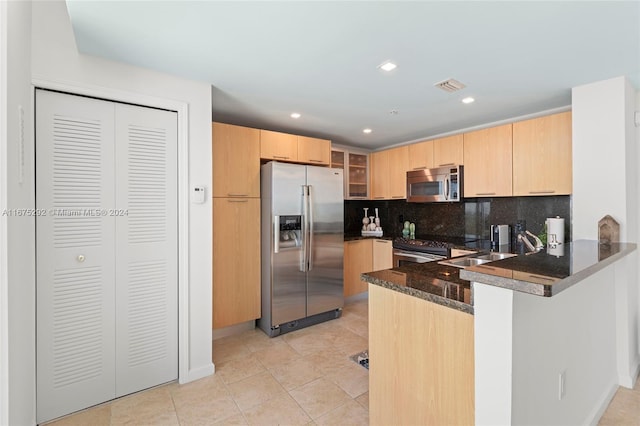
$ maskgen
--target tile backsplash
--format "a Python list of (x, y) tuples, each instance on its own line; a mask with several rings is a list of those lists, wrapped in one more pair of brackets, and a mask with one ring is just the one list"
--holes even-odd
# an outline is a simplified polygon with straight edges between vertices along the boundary
[(525, 220), (527, 229), (536, 235), (542, 232), (546, 218), (558, 216), (565, 218), (565, 241), (571, 241), (571, 196), (545, 196), (543, 197), (518, 197), (466, 199), (458, 203), (408, 203), (404, 200), (377, 201), (373, 200), (345, 200), (344, 205), (345, 235), (358, 235), (361, 230), (365, 207), (369, 208), (369, 217), (374, 215), (377, 207), (385, 236), (395, 237), (401, 235), (403, 221), (407, 220), (416, 224), (416, 238), (449, 237), (461, 237), (483, 239), (490, 239), (490, 224), (509, 224), (513, 228), (518, 220)]

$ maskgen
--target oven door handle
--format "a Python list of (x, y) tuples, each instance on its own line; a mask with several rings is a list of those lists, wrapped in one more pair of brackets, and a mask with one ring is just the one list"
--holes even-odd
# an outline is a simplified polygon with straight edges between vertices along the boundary
[(395, 251), (393, 256), (399, 260), (409, 260), (413, 259), (417, 263), (425, 263), (442, 259), (445, 257), (435, 256), (426, 256), (422, 254), (400, 251)]

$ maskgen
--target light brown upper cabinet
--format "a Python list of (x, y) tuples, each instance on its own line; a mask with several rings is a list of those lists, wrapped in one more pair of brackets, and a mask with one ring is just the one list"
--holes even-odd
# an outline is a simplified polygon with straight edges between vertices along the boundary
[(406, 198), (406, 173), (409, 163), (408, 146), (403, 146), (396, 148), (377, 152), (370, 154), (371, 180), (371, 189), (372, 199), (402, 199)]
[(298, 162), (298, 136), (296, 135), (284, 133), (265, 130), (260, 130), (260, 155), (261, 159), (288, 161)]
[(331, 141), (329, 140), (308, 137), (302, 136), (298, 136), (297, 148), (298, 154), (298, 162), (320, 165), (330, 165), (331, 161)]
[(385, 151), (380, 151), (370, 154), (370, 164), (371, 184), (370, 186), (372, 199), (384, 199), (388, 198), (390, 193), (389, 178), (390, 173), (389, 150), (383, 150)]
[(433, 163), (433, 167), (441, 167), (464, 164), (464, 159), (463, 136), (462, 134), (432, 140), (433, 142), (433, 152), (434, 158)]
[(213, 197), (260, 197), (260, 131), (256, 129), (214, 122), (212, 128)]
[(567, 195), (572, 193), (572, 118), (571, 111), (513, 123), (513, 195), (517, 196), (556, 195)]
[(487, 197), (512, 196), (512, 124), (499, 126), (463, 134), (464, 144), (464, 197)]
[(433, 168), (434, 166), (434, 142), (430, 140), (412, 144), (408, 146), (409, 162), (408, 170), (417, 170)]
[(406, 199), (406, 173), (408, 169), (409, 161), (408, 146), (403, 146), (395, 148), (389, 150), (390, 175), (387, 177), (390, 181), (389, 185), (390, 195), (390, 199)]

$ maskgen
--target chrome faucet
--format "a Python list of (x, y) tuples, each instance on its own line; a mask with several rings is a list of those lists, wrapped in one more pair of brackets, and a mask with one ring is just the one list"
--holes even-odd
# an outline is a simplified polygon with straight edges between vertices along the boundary
[[(522, 241), (530, 252), (538, 252), (545, 247), (542, 242), (538, 237), (527, 230), (525, 230), (524, 233), (520, 233), (517, 237), (518, 241)], [(531, 242), (527, 236), (534, 238), (535, 242), (535, 247)]]

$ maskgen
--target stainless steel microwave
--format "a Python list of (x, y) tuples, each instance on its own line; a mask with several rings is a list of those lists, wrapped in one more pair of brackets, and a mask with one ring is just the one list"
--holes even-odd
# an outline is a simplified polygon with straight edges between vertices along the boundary
[(424, 203), (433, 202), (458, 202), (462, 199), (463, 165), (417, 170), (407, 172), (407, 201)]

